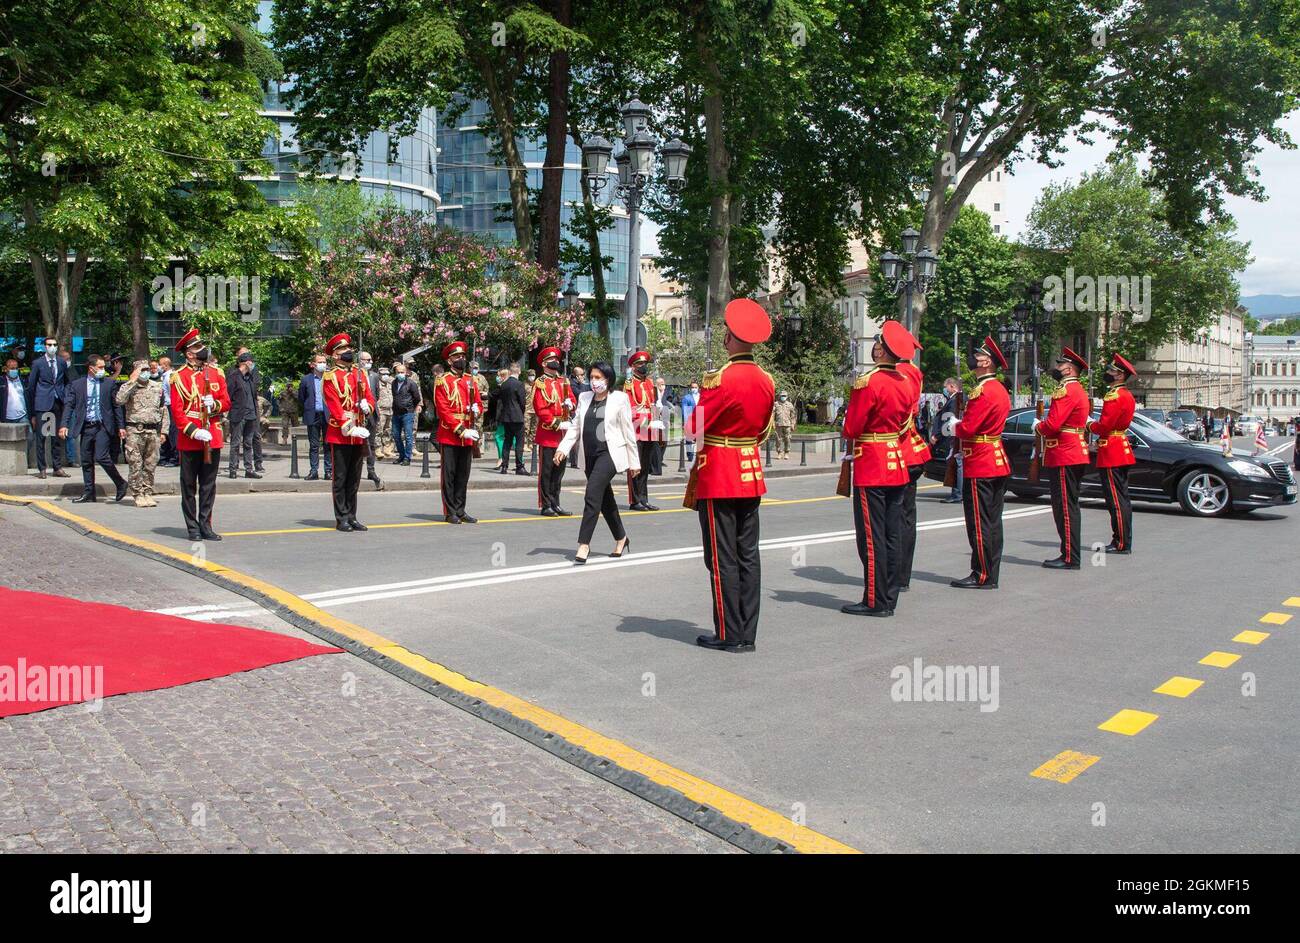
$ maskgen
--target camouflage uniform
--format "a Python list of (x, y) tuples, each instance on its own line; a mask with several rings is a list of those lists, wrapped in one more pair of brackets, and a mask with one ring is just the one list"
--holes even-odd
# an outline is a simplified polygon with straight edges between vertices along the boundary
[(779, 400), (774, 404), (774, 431), (775, 445), (778, 458), (788, 459), (792, 435), (796, 422), (796, 413), (794, 403), (788, 400), (783, 401)]
[(286, 380), (278, 396), (281, 418), (282, 444), (289, 444), (292, 433), (292, 427), (298, 424), (299, 419), (300, 405), (297, 396), (297, 390), (295, 386)]
[(375, 439), (373, 445), (375, 458), (383, 459), (393, 458), (397, 455), (392, 433), (393, 400), (392, 391), (393, 375), (381, 369), (379, 387), (376, 391), (377, 401), (377, 423)]
[(115, 399), (117, 404), (123, 406), (126, 432), (125, 448), (129, 469), (129, 485), (136, 507), (153, 507), (157, 504), (153, 497), (155, 469), (158, 463), (161, 437), (167, 433), (169, 418), (162, 404), (162, 386), (159, 381), (151, 378), (144, 383), (123, 381), (116, 392)]
[(533, 406), (534, 390), (536, 379), (525, 380), (525, 448), (531, 450), (535, 441), (535, 434), (538, 427), (538, 417)]

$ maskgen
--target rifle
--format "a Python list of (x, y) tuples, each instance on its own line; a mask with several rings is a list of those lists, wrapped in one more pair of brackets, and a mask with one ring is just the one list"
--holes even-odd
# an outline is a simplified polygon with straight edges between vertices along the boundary
[[(202, 390), (200, 394), (199, 407), (203, 422), (203, 428), (210, 433), (210, 425), (211, 419), (220, 414), (219, 410), (211, 414), (203, 402), (203, 397), (210, 395), (208, 379), (208, 368), (204, 366), (201, 376), (202, 382)], [(210, 463), (212, 459), (210, 440), (203, 442), (203, 460), (204, 464)]]
[(683, 499), (683, 507), (689, 509), (695, 509), (697, 505), (696, 491), (698, 478), (698, 453), (696, 460), (692, 465), (689, 475)]
[[(361, 372), (359, 367), (353, 367), (352, 371), (357, 398), (357, 411), (361, 413), (360, 405), (363, 400), (361, 386)], [(365, 437), (362, 441), (363, 451), (363, 457), (369, 456), (371, 452), (371, 442), (369, 437)], [(367, 415), (365, 424), (368, 431), (372, 431), (370, 428), (370, 416)]]
[[(1032, 482), (1038, 482), (1041, 474), (1041, 460), (1044, 446), (1042, 433), (1035, 430), (1035, 444), (1028, 471), (1028, 480)], [(1044, 402), (1040, 399), (1036, 404), (1036, 418), (1041, 421), (1044, 414)]]
[[(944, 486), (951, 489), (955, 487), (957, 482), (957, 458), (960, 453), (961, 446), (960, 441), (954, 431), (952, 441), (945, 471)], [(953, 417), (959, 419), (963, 418), (966, 405), (966, 395), (963, 390), (956, 393)]]
[(836, 494), (845, 497), (850, 497), (852, 493), (852, 469), (853, 459), (851, 450), (853, 446), (852, 442), (846, 441), (844, 445), (844, 455), (842, 459), (836, 487)]

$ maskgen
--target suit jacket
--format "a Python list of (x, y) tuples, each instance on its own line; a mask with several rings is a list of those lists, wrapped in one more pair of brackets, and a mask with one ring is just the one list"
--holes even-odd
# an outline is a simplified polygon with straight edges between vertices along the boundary
[(518, 377), (512, 375), (500, 384), (496, 393), (496, 419), (498, 423), (520, 423), (524, 422), (525, 404), (525, 387)]
[[(605, 440), (607, 449), (618, 473), (640, 470), (640, 458), (635, 430), (632, 419), (632, 405), (627, 395), (619, 391), (610, 391), (607, 396), (605, 415)], [(589, 391), (579, 395), (575, 418), (557, 450), (567, 456), (577, 447), (579, 467), (585, 467), (582, 446), (583, 438), (582, 433), (586, 418), (595, 394)]]
[(250, 421), (258, 418), (256, 395), (252, 372), (246, 375), (241, 372), (237, 366), (233, 366), (226, 371), (225, 377), (227, 389), (231, 404), (228, 416), (230, 422)]
[(305, 375), (300, 382), (298, 396), (304, 424), (310, 426), (319, 423), (323, 424), (327, 422), (328, 412), (324, 402), (323, 374), (321, 374), (322, 380), (322, 408), (318, 414), (314, 405), (314, 381), (317, 375), (314, 371)]
[(28, 412), (34, 414), (60, 408), (67, 398), (67, 388), (71, 381), (68, 367), (59, 357), (55, 357), (55, 365), (52, 371), (46, 355), (42, 355), (32, 364), (27, 380), (27, 390)]
[(89, 397), (88, 383), (99, 383), (100, 418), (104, 431), (113, 436), (124, 427), (124, 410), (114, 402), (114, 389), (116, 381), (108, 377), (96, 381), (88, 376), (79, 378), (67, 388), (67, 398), (64, 404), (61, 424), (61, 428), (67, 428), (69, 436), (79, 438), (85, 423)]

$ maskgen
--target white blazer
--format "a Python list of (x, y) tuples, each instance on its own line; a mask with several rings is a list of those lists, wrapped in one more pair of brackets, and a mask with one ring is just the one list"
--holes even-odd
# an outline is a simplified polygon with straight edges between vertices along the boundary
[[(630, 469), (635, 472), (640, 470), (640, 462), (635, 430), (632, 421), (631, 405), (628, 396), (620, 391), (610, 391), (607, 396), (605, 410), (605, 442), (617, 472), (624, 473)], [(574, 422), (557, 449), (568, 457), (576, 447), (579, 467), (585, 469), (585, 460), (582, 447), (584, 425), (594, 397), (593, 392), (584, 392), (579, 395)]]

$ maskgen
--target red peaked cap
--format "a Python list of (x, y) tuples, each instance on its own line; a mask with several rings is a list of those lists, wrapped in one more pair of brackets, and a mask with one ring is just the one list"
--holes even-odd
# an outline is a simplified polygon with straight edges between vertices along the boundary
[(1090, 369), (1087, 361), (1080, 355), (1067, 346), (1063, 346), (1061, 355), (1056, 358), (1056, 363), (1073, 363), (1082, 371), (1087, 371)]
[(1133, 365), (1126, 359), (1117, 353), (1113, 357), (1113, 364), (1118, 367), (1129, 376), (1134, 376), (1137, 372)]
[(468, 348), (465, 342), (457, 340), (449, 343), (442, 348), (441, 356), (444, 361), (448, 360), (454, 355), (458, 353), (468, 354)]
[(175, 350), (182, 353), (187, 350), (190, 346), (201, 343), (200, 333), (198, 328), (193, 328), (182, 337), (175, 346)]
[(886, 320), (882, 326), (879, 340), (889, 353), (901, 360), (909, 360), (914, 354), (917, 346), (915, 340), (909, 331), (899, 322), (895, 320)]
[(733, 336), (745, 343), (754, 344), (766, 342), (771, 336), (772, 330), (771, 321), (767, 311), (752, 299), (742, 298), (733, 300), (727, 304), (724, 313), (724, 319), (727, 327)]
[(645, 351), (636, 351), (631, 354), (628, 359), (629, 366), (636, 366), (645, 363), (651, 362), (653, 358), (649, 352)]
[(986, 336), (985, 340), (978, 350), (986, 354), (997, 364), (1005, 370), (1008, 366), (1008, 362), (1000, 348), (991, 336)]
[(547, 360), (552, 359), (563, 360), (562, 350), (555, 346), (549, 346), (541, 350), (538, 355), (538, 362), (544, 365)]
[(351, 348), (351, 337), (346, 333), (339, 333), (327, 341), (325, 347), (326, 354), (332, 356), (341, 350)]

